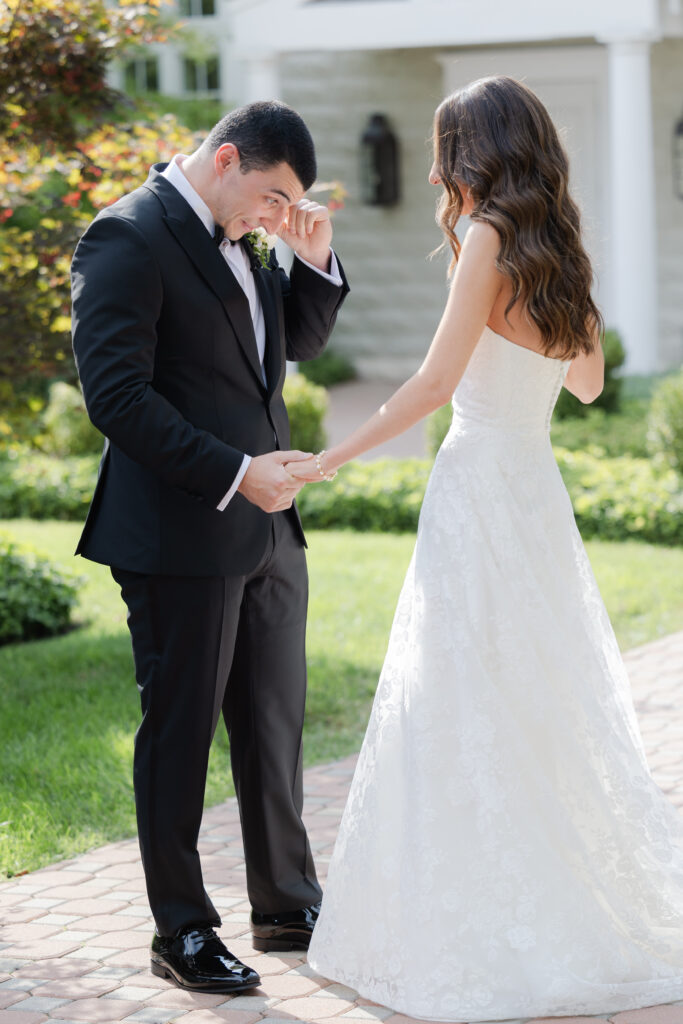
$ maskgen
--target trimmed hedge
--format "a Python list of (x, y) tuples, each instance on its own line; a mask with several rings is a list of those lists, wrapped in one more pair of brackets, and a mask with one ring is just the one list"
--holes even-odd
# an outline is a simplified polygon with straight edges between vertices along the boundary
[(607, 540), (637, 539), (670, 545), (683, 543), (683, 479), (673, 470), (658, 471), (649, 460), (624, 456), (609, 458), (602, 456), (597, 448), (591, 453), (555, 448), (555, 454), (572, 501), (578, 527), (585, 538), (597, 537)]
[(77, 602), (80, 579), (63, 573), (45, 558), (14, 542), (6, 535), (0, 533), (0, 644), (31, 640), (64, 632), (70, 625), (71, 613)]
[[(683, 543), (683, 481), (673, 469), (660, 469), (647, 459), (624, 456), (607, 458), (598, 447), (587, 452), (556, 448), (555, 453), (573, 503), (578, 524), (585, 538), (622, 539), (636, 538), (656, 543), (673, 544)], [(306, 526), (311, 529), (346, 528), (361, 531), (414, 531), (431, 465), (428, 459), (385, 459), (366, 463), (356, 462), (343, 467), (332, 483), (306, 486), (297, 499)], [(88, 457), (60, 460), (33, 454), (17, 455), (16, 459), (0, 459), (0, 518), (25, 517), (84, 520), (96, 478), (97, 458)]]
[(677, 373), (664, 379), (656, 388), (653, 394), (648, 422), (647, 437), (649, 451), (664, 463), (683, 474), (683, 369)]
[[(648, 460), (626, 456), (608, 458), (596, 449), (591, 453), (557, 448), (555, 455), (572, 500), (578, 525), (584, 537), (599, 537), (603, 539), (639, 539), (656, 543), (675, 544), (683, 542), (683, 483), (674, 471), (657, 472)], [(311, 485), (301, 492), (297, 500), (305, 528), (347, 528), (356, 530), (396, 532), (415, 529), (431, 463), (427, 460), (399, 460), (385, 459), (370, 463), (353, 463), (343, 467), (332, 483)]]
[(431, 464), (429, 460), (413, 459), (396, 460), (387, 458), (368, 463), (352, 462), (342, 468), (332, 482), (308, 485), (298, 494), (297, 501), (305, 526), (312, 529), (347, 528), (359, 531), (375, 531), (398, 532), (415, 530)]
[(585, 451), (597, 446), (609, 458), (624, 455), (645, 458), (649, 455), (646, 438), (649, 403), (647, 399), (628, 398), (622, 401), (619, 411), (615, 413), (608, 413), (604, 409), (588, 406), (585, 416), (577, 418), (552, 419), (550, 436), (554, 447)]

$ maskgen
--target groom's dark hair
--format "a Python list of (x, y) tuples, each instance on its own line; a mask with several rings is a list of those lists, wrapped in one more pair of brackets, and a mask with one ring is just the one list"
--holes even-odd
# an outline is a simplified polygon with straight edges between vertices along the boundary
[(306, 192), (315, 180), (317, 172), (314, 144), (309, 131), (300, 115), (286, 104), (277, 101), (253, 102), (235, 109), (226, 115), (214, 126), (204, 144), (210, 152), (215, 152), (222, 144), (233, 143), (240, 153), (240, 168), (245, 173), (252, 170), (263, 170), (280, 163), (286, 163), (293, 169)]

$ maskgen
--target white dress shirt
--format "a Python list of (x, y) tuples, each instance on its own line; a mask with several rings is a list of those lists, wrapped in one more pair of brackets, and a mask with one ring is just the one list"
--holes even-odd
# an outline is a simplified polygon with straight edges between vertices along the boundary
[[(253, 323), (259, 360), (264, 381), (266, 383), (263, 365), (266, 339), (266, 330), (262, 306), (256, 287), (248, 256), (241, 245), (232, 243), (227, 238), (220, 244), (220, 251), (246, 295)], [(209, 233), (213, 237), (215, 226), (214, 217), (207, 205), (182, 172), (182, 163), (186, 156), (177, 153), (162, 174), (179, 192), (199, 218)], [(229, 490), (221, 500), (217, 507), (220, 511), (224, 510), (237, 490), (251, 462), (251, 456), (246, 454)], [(335, 254), (331, 250), (331, 262), (329, 274), (323, 271), (297, 256), (304, 263), (336, 286), (341, 286), (342, 282)]]

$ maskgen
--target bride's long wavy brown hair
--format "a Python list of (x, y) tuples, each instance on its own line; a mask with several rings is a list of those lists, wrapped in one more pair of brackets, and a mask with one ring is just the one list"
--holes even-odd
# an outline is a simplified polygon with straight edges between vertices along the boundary
[(436, 110), (434, 124), (434, 162), (444, 189), (437, 211), (437, 220), (453, 253), (450, 271), (454, 270), (461, 248), (454, 229), (463, 209), (463, 197), (456, 181), (465, 185), (475, 203), (470, 218), (488, 222), (496, 229), (501, 239), (497, 268), (512, 282), (513, 292), (504, 315), (520, 302), (542, 336), (544, 354), (571, 359), (580, 352), (591, 352), (604, 327), (602, 316), (591, 296), (592, 268), (581, 239), (580, 213), (569, 193), (569, 161), (549, 114), (539, 99), (528, 87), (504, 75), (480, 79), (445, 99)]

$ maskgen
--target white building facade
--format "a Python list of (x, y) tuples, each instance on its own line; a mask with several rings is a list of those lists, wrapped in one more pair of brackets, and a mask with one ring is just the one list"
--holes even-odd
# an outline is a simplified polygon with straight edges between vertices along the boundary
[[(570, 156), (573, 191), (582, 209), (586, 238), (596, 268), (597, 296), (608, 326), (618, 329), (627, 350), (627, 372), (648, 375), (683, 363), (683, 198), (677, 194), (673, 153), (675, 129), (683, 114), (683, 0), (577, 0), (557, 6), (544, 0), (480, 0), (476, 5), (467, 0), (183, 0), (214, 12), (194, 15), (219, 60), (220, 78), (213, 91), (229, 106), (256, 99), (280, 97), (302, 113), (317, 143), (321, 179), (341, 179), (348, 191), (346, 206), (335, 218), (335, 244), (347, 269), (353, 292), (341, 313), (333, 344), (353, 359), (363, 375), (399, 379), (417, 366), (430, 340), (445, 301), (446, 259), (427, 259), (441, 238), (434, 221), (436, 193), (426, 180), (431, 161), (429, 140), (434, 109), (446, 94), (483, 75), (506, 74), (523, 80), (542, 98), (562, 133)], [(360, 179), (360, 137), (373, 113), (385, 114), (399, 143), (402, 198), (392, 207), (364, 205)], [(161, 59), (159, 86), (162, 92), (186, 93), (187, 70), (178, 54)]]

